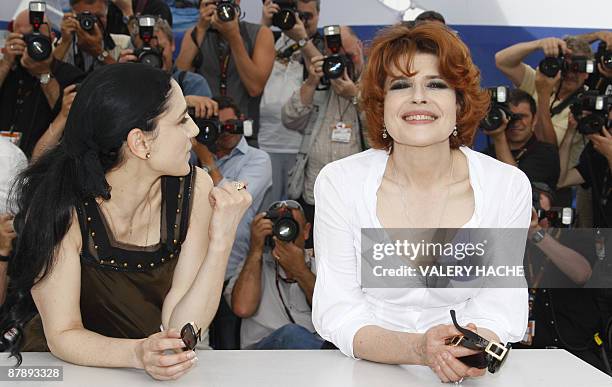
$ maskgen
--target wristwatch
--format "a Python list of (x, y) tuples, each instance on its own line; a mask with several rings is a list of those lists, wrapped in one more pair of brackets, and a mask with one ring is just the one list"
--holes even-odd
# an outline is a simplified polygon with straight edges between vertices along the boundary
[(309, 40), (310, 39), (304, 38), (302, 39), (301, 39), (297, 42), (298, 46), (300, 49), (305, 47), (307, 44)]
[(52, 77), (51, 73), (43, 73), (45, 74), (41, 74), (39, 77), (40, 84), (45, 85), (49, 83)]
[(545, 230), (544, 229), (540, 229), (532, 235), (530, 239), (532, 243), (537, 244), (543, 240), (546, 234)]
[(100, 55), (97, 56), (97, 60), (100, 62), (104, 62), (107, 57), (109, 56), (109, 52), (107, 50), (103, 50), (100, 54)]

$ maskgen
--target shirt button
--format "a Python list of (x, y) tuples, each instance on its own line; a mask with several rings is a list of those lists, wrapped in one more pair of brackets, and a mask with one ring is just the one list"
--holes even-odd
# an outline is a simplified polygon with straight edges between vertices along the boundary
[(551, 320), (550, 323), (552, 325), (554, 325), (554, 320)]
[(558, 341), (558, 339), (555, 338), (554, 341), (556, 344)]
[(549, 305), (548, 301), (547, 303), (546, 301), (545, 306), (548, 307)]
[(545, 289), (543, 289), (542, 292), (545, 293), (548, 291)]

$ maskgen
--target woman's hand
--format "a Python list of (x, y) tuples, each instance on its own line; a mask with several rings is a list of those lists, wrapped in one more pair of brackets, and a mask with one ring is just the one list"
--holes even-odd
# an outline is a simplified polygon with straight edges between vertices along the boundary
[[(487, 369), (479, 369), (465, 365), (457, 358), (478, 353), (478, 351), (473, 350), (460, 346), (451, 346), (445, 344), (445, 340), (461, 334), (453, 325), (438, 325), (431, 328), (424, 333), (417, 348), (422, 360), (422, 364), (431, 368), (438, 376), (442, 382), (452, 382), (459, 381), (466, 377), (475, 377), (484, 375)], [(473, 324), (468, 324), (467, 328), (475, 332), (477, 327)]]
[(233, 182), (227, 182), (219, 186), (212, 188), (209, 197), (210, 202), (213, 212), (210, 224), (209, 235), (211, 241), (220, 241), (233, 242), (237, 227), (246, 211), (252, 203), (252, 197), (245, 187), (238, 190)]
[(136, 349), (138, 362), (145, 371), (153, 378), (159, 380), (172, 380), (177, 379), (186, 373), (193, 367), (197, 360), (196, 353), (190, 350), (178, 353), (172, 352), (165, 354), (165, 351), (169, 351), (178, 350), (186, 348), (185, 344), (181, 338), (179, 332), (173, 328), (169, 330), (156, 333), (141, 341)]

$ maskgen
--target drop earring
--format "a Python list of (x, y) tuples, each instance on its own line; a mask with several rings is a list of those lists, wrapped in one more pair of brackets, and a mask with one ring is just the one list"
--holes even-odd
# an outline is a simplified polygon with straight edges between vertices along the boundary
[(383, 131), (382, 135), (383, 139), (387, 139), (388, 137), (388, 133), (385, 125), (383, 123)]
[(456, 137), (458, 136), (458, 133), (456, 125), (455, 124), (454, 129), (452, 133), (453, 136)]
[(150, 159), (151, 155), (149, 152), (147, 152), (145, 157), (147, 158), (145, 159)]

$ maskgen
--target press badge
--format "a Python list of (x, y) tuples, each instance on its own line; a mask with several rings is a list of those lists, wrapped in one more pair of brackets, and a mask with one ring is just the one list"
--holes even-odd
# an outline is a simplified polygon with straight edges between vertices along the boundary
[(13, 143), (14, 145), (19, 146), (22, 135), (22, 133), (21, 132), (9, 131), (0, 131), (0, 136), (1, 136), (7, 139)]
[(344, 122), (338, 122), (335, 126), (332, 131), (332, 141), (335, 142), (345, 143), (349, 143), (351, 138), (352, 128), (351, 126), (347, 126)]

